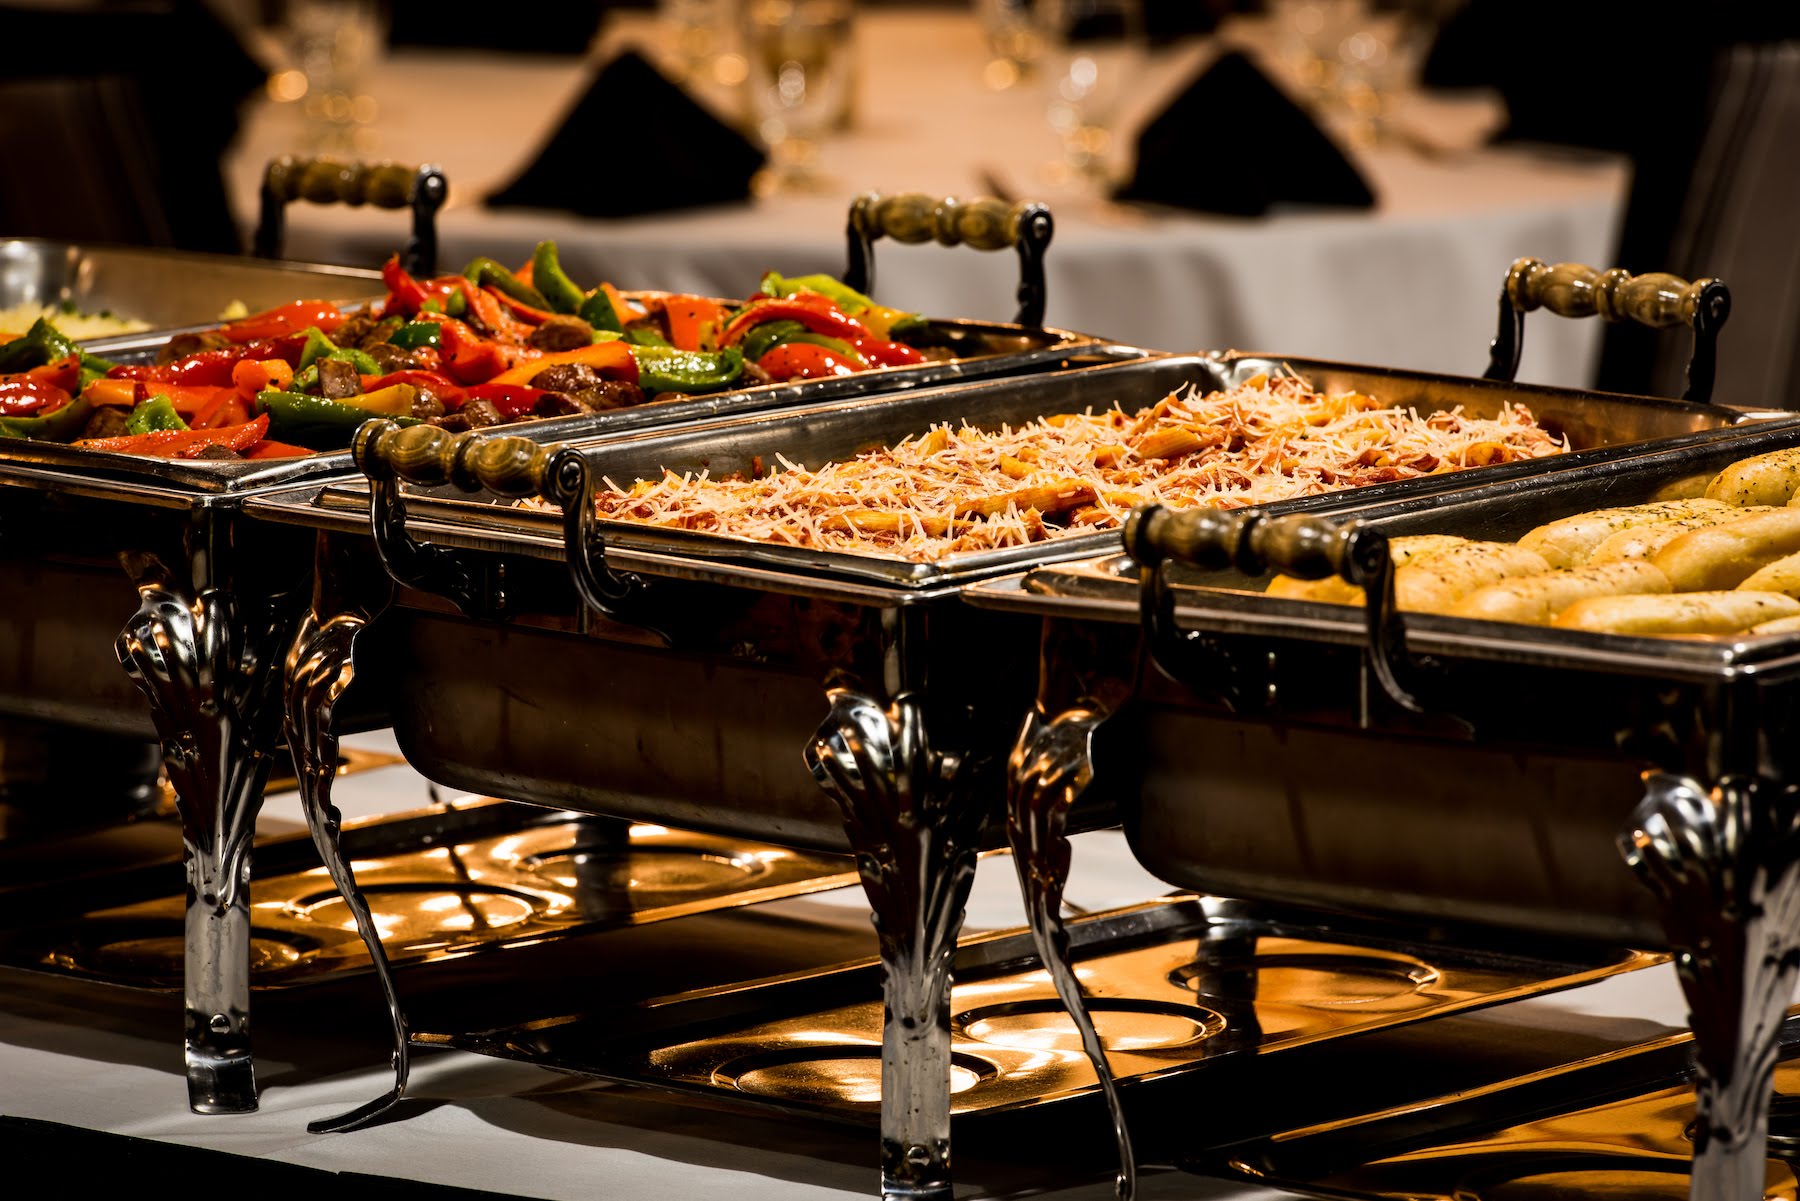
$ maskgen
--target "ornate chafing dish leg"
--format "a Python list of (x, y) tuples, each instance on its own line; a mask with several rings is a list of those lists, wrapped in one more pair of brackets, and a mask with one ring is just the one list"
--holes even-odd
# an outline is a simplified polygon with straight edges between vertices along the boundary
[(1625, 858), (1662, 902), (1663, 918), (1690, 1013), (1697, 1065), (1697, 1103), (1691, 1197), (1708, 1201), (1750, 1201), (1763, 1195), (1770, 1105), (1770, 1083), (1779, 1048), (1778, 1036), (1800, 966), (1800, 792), (1744, 776), (1723, 776), (1710, 794), (1694, 779), (1653, 772), (1646, 777), (1646, 797), (1620, 841)]
[(197, 534), (189, 548), (186, 574), (172, 573), (151, 554), (127, 554), (123, 560), (140, 593), (141, 604), (120, 635), (116, 649), (128, 673), (148, 698), (182, 821), (186, 864), (185, 1046), (190, 1108), (201, 1114), (247, 1112), (258, 1108), (249, 1027), (250, 849), (280, 712), (278, 663), (298, 597), (280, 593), (259, 602), (242, 596), (228, 583), (230, 547)]
[(882, 1196), (889, 1201), (949, 1201), (952, 1195), (950, 1154), (951, 966), (974, 872), (985, 808), (967, 795), (971, 763), (929, 745), (922, 697), (904, 691), (886, 708), (870, 696), (847, 686), (829, 689), (830, 712), (805, 756), (816, 781), (840, 805), (878, 934), (885, 995), (881, 1084)]
[(1125, 1117), (1106, 1055), (1072, 966), (1069, 937), (1060, 912), (1071, 860), (1067, 829), (1069, 811), (1093, 778), (1092, 738), (1097, 727), (1111, 715), (1111, 709), (1095, 702), (1091, 707), (1073, 707), (1047, 719), (1041, 707), (1034, 707), (1022, 726), (1008, 765), (1008, 830), (1033, 941), (1061, 1001), (1076, 1024), (1085, 1051), (1096, 1072), (1112, 1120), (1120, 1161), (1116, 1193), (1125, 1201), (1135, 1196), (1135, 1161)]
[(410, 1063), (407, 1027), (390, 965), (369, 908), (341, 848), (341, 814), (331, 802), (331, 790), (338, 771), (338, 738), (334, 722), (335, 705), (354, 678), (353, 651), (355, 640), (367, 622), (358, 615), (341, 614), (321, 622), (315, 610), (307, 612), (286, 661), (286, 728), (303, 807), (313, 842), (351, 912), (377, 974), (390, 1015), (395, 1045), (391, 1057), (395, 1080), (388, 1092), (345, 1114), (308, 1123), (309, 1133), (333, 1132), (355, 1128), (381, 1114), (400, 1100), (407, 1084)]

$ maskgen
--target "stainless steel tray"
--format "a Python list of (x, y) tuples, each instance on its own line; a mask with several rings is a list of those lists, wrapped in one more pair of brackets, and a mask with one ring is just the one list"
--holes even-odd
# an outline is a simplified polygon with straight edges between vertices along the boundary
[[(85, 244), (38, 238), (0, 239), (0, 308), (19, 304), (70, 305), (84, 311), (108, 311), (164, 330), (218, 322), (226, 307), (239, 300), (253, 312), (304, 297), (339, 300), (381, 296), (386, 290), (378, 271), (146, 248)], [(94, 341), (93, 349), (119, 344), (115, 338)]]
[[(1568, 947), (1539, 947), (1536, 952), (1433, 944), (1423, 929), (1354, 923), (1325, 930), (1301, 914), (1212, 898), (1177, 896), (1071, 922), (1078, 963), (1118, 1075), (1137, 1084), (1220, 1068), (1237, 1056), (1261, 1057), (1567, 988), (1660, 962), (1660, 957), (1628, 951), (1581, 951), (1559, 960)], [(420, 1040), (591, 1075), (851, 1122), (870, 1122), (878, 1110), (882, 1007), (873, 963), (864, 962), (669, 1003), (654, 1032), (627, 1032), (578, 1012), (509, 1028), (426, 1034)], [(1034, 959), (1029, 937), (1016, 931), (967, 939), (959, 947), (952, 996), (953, 1115), (1000, 1113), (1076, 1097), (1097, 1087), (1072, 1026)]]
[[(1230, 387), (1258, 374), (1289, 367), (1323, 390), (1363, 392), (1428, 413), (1460, 406), (1476, 416), (1493, 417), (1507, 403), (1525, 403), (1547, 427), (1567, 437), (1575, 453), (1447, 474), (1361, 488), (1354, 493), (1357, 505), (1454, 489), (1469, 479), (1518, 480), (1632, 453), (1653, 441), (1677, 446), (1764, 416), (1704, 405), (1537, 387), (1283, 357), (1232, 352), (1154, 357), (800, 409), (626, 437), (623, 427), (569, 443), (582, 451), (592, 475), (621, 482), (660, 475), (664, 470), (750, 471), (777, 452), (804, 464), (847, 458), (872, 445), (889, 444), (949, 421), (988, 426), (1116, 404), (1131, 412), (1192, 384), (1207, 389)], [(1090, 556), (1118, 545), (1117, 532), (1078, 535), (1021, 547), (953, 554), (935, 563), (788, 548), (692, 532), (602, 521), (608, 559), (621, 569), (719, 583), (803, 589), (811, 595), (830, 594), (832, 580), (850, 585), (845, 597), (871, 597), (857, 586), (878, 588), (883, 596), (935, 596), (959, 582), (1051, 559)], [(445, 488), (409, 490), (408, 523), (439, 545), (557, 557), (563, 540), (558, 517), (552, 513), (495, 506), (495, 497)], [(367, 485), (359, 483), (269, 497), (254, 508), (258, 517), (348, 531), (366, 527)], [(1346, 494), (1334, 493), (1280, 502), (1271, 513), (1343, 508)]]
[[(471, 798), (448, 807), (353, 822), (344, 832), (392, 964), (421, 965), (532, 946), (550, 940), (806, 894), (856, 882), (850, 862), (663, 828), (578, 820), (538, 808)], [(0, 964), (136, 988), (176, 992), (182, 987), (184, 898), (168, 891), (180, 874), (180, 857), (91, 879), (82, 887), (0, 892)], [(314, 985), (369, 971), (373, 966), (342, 901), (306, 835), (260, 841), (255, 849), (260, 873), (252, 886), (251, 984), (266, 990)]]
[[(1191, 1171), (1249, 1179), (1259, 1186), (1360, 1201), (1495, 1201), (1556, 1198), (1565, 1201), (1688, 1198), (1694, 1121), (1692, 1036), (1681, 1033), (1492, 1085), (1348, 1119), (1292, 1129), (1186, 1162)], [(1800, 1148), (1795, 1094), (1800, 1093), (1800, 1063), (1788, 1057), (1773, 1072), (1779, 1117), (1770, 1130), (1763, 1196), (1788, 1201), (1800, 1195), (1794, 1164)], [(1780, 1034), (1784, 1058), (1795, 1054), (1800, 1024), (1790, 1017)]]

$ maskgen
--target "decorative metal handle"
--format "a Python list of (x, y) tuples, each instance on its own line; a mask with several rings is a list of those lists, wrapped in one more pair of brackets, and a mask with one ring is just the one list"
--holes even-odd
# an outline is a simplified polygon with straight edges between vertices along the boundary
[(284, 232), (286, 204), (301, 199), (317, 204), (371, 205), (391, 209), (411, 207), (413, 219), (412, 235), (401, 254), (402, 264), (414, 275), (428, 276), (435, 273), (438, 249), (435, 219), (449, 192), (442, 168), (429, 164), (414, 167), (391, 163), (367, 164), (283, 156), (269, 161), (262, 184), (259, 222), (254, 236), (253, 253), (262, 258), (280, 258)]
[(874, 285), (873, 241), (884, 236), (909, 245), (932, 241), (944, 246), (964, 245), (989, 251), (1015, 247), (1020, 261), (1017, 324), (1041, 328), (1047, 301), (1043, 261), (1055, 225), (1047, 205), (1028, 201), (1011, 204), (992, 198), (963, 200), (910, 193), (888, 196), (873, 191), (857, 197), (850, 207), (847, 230), (848, 254), (845, 283), (865, 293)]
[(544, 492), (552, 450), (520, 436), (485, 436), (475, 429), (457, 435), (425, 423), (403, 428), (394, 423), (370, 421), (358, 429), (352, 448), (356, 463), (371, 480), (397, 479), (424, 486), (451, 484), (466, 492), (486, 491), (509, 498), (541, 496)]
[(1364, 591), (1370, 662), (1385, 691), (1400, 705), (1415, 712), (1425, 712), (1412, 683), (1420, 672), (1406, 650), (1404, 627), (1395, 602), (1394, 571), (1386, 535), (1378, 528), (1353, 520), (1342, 524), (1302, 515), (1270, 520), (1256, 507), (1228, 512), (1200, 509), (1172, 512), (1152, 504), (1133, 511), (1123, 530), (1125, 550), (1140, 566), (1141, 610), (1147, 641), (1161, 669), (1186, 684), (1175, 665), (1187, 658), (1180, 649), (1188, 635), (1175, 627), (1173, 597), (1164, 567), (1170, 559), (1208, 570), (1233, 568), (1252, 577), (1271, 569), (1309, 580), (1336, 575)]
[(1705, 403), (1711, 396), (1716, 368), (1716, 337), (1731, 312), (1730, 291), (1717, 279), (1684, 280), (1668, 273), (1650, 273), (1634, 276), (1619, 267), (1602, 272), (1576, 262), (1548, 265), (1536, 258), (1517, 258), (1507, 273), (1499, 300), (1499, 323), (1484, 378), (1510, 381), (1515, 378), (1521, 357), (1524, 315), (1540, 307), (1561, 316), (1575, 318), (1598, 315), (1611, 322), (1632, 321), (1656, 329), (1686, 324), (1694, 330), (1694, 351), (1688, 367), (1685, 399)]

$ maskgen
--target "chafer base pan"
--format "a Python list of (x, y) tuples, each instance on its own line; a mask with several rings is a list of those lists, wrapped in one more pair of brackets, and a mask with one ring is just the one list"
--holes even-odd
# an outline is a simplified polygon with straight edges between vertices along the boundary
[[(448, 808), (362, 822), (347, 832), (387, 957), (396, 966), (419, 965), (543, 943), (547, 940), (804, 894), (856, 882), (852, 864), (844, 859), (606, 819), (570, 819), (542, 809), (473, 799)], [(8, 899), (7, 910), (40, 918), (0, 936), (0, 964), (137, 988), (176, 991), (183, 985), (184, 897), (165, 891), (177, 878), (175, 861), (97, 882), (93, 894), (107, 898), (99, 907), (42, 921), (42, 897)], [(271, 870), (251, 884), (251, 985), (260, 988), (284, 988), (322, 983), (372, 970), (373, 965), (331, 880), (304, 838), (290, 837), (257, 845), (258, 860)]]
[[(1261, 1185), (1360, 1201), (1646, 1201), (1689, 1197), (1695, 1118), (1691, 1034), (1670, 1036), (1483, 1088), (1345, 1120), (1275, 1134), (1187, 1164), (1194, 1171), (1251, 1178)], [(1788, 1059), (1774, 1069), (1775, 1100), (1761, 1188), (1767, 1201), (1791, 1201), (1800, 1195), (1794, 1164), (1800, 1153), (1800, 1064), (1793, 1057), (1800, 1026), (1791, 1017), (1781, 1033)]]
[[(1596, 951), (1554, 962), (1501, 950), (1426, 945), (1419, 931), (1362, 922), (1323, 931), (1304, 914), (1212, 898), (1177, 896), (1075, 921), (1076, 967), (1117, 1075), (1136, 1082), (1199, 1070), (1229, 1055), (1263, 1055), (1562, 989), (1661, 962), (1660, 956), (1632, 951)], [(504, 1029), (416, 1036), (426, 1041), (565, 1070), (855, 1123), (874, 1123), (881, 1103), (882, 1002), (875, 964), (864, 962), (665, 1006), (663, 1030), (651, 1038), (622, 1036), (615, 1022), (579, 1013)], [(1000, 1113), (1091, 1093), (1097, 1084), (1076, 1032), (1023, 931), (967, 939), (960, 948), (952, 997), (952, 1114)]]

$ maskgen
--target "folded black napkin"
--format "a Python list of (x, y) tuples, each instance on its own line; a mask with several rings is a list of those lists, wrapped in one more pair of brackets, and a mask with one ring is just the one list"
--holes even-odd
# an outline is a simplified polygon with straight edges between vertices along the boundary
[(747, 199), (752, 178), (766, 160), (763, 151), (702, 107), (634, 51), (626, 51), (603, 66), (531, 164), (510, 183), (486, 199), (489, 206), (555, 208), (595, 217), (623, 217)]
[(465, 48), (512, 53), (578, 57), (583, 55), (597, 32), (606, 4), (568, 1), (534, 5), (527, 20), (500, 20), (490, 0), (388, 0), (388, 47)]
[(1277, 203), (1368, 208), (1376, 200), (1363, 176), (1313, 119), (1241, 53), (1227, 52), (1205, 68), (1139, 136), (1134, 177), (1116, 191), (1114, 198), (1175, 206), (1205, 212), (1250, 216), (1262, 215)]

